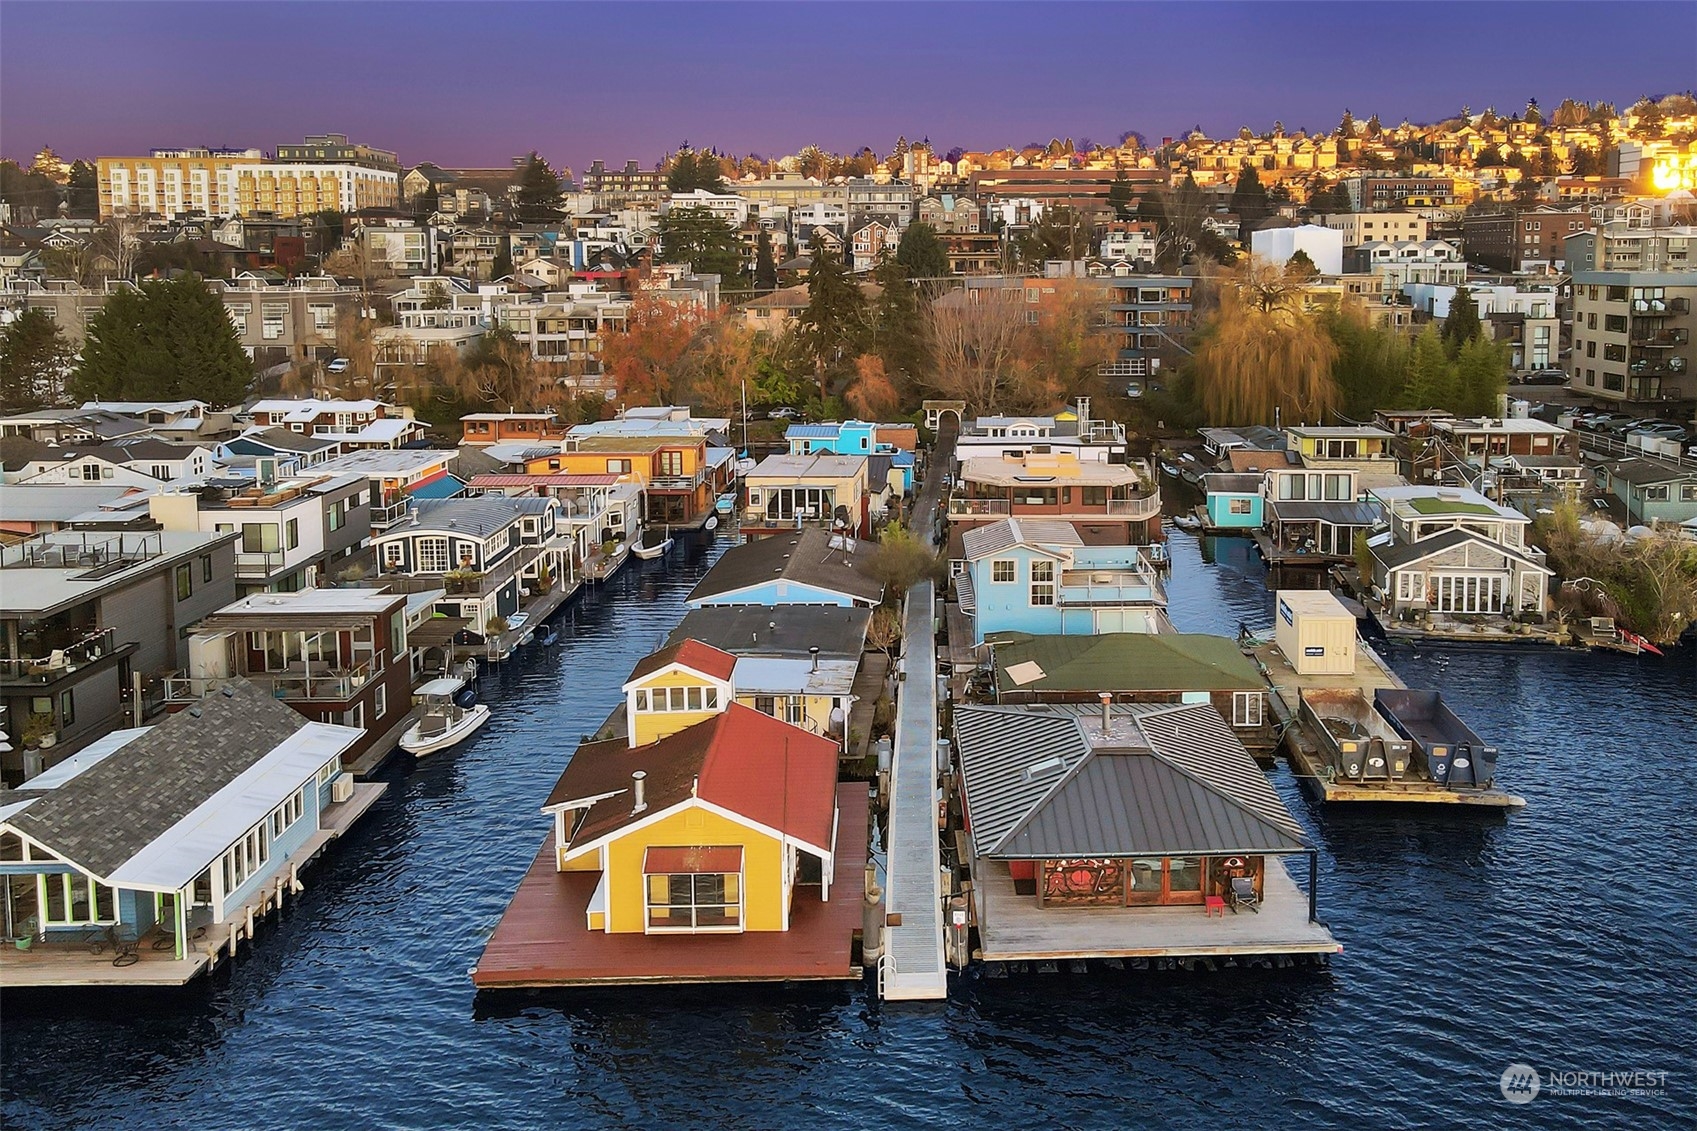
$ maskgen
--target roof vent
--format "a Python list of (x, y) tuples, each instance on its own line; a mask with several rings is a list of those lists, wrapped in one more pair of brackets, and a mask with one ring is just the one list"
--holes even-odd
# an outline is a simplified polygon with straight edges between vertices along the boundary
[(633, 807), (632, 811), (633, 815), (643, 812), (647, 809), (645, 794), (645, 783), (646, 775), (645, 771), (637, 770), (632, 773)]
[(1025, 769), (1025, 776), (1027, 780), (1033, 780), (1042, 775), (1057, 772), (1064, 768), (1064, 759), (1058, 756), (1054, 756), (1031, 764)]

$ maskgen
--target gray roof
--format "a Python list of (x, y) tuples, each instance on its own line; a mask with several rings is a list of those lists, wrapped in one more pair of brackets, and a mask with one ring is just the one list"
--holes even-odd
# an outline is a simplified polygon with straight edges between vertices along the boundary
[(1534, 561), (1518, 550), (1501, 544), (1472, 531), (1458, 529), (1448, 531), (1411, 543), (1396, 543), (1371, 547), (1372, 555), (1389, 569), (1395, 570), (1470, 542), (1476, 542), (1493, 551), (1520, 562), (1526, 567), (1552, 573), (1546, 566)]
[(406, 534), (421, 531), (451, 531), (483, 539), (509, 526), (517, 519), (526, 514), (539, 514), (557, 505), (552, 499), (537, 497), (510, 497), (494, 495), (421, 501), (415, 508), (416, 522), (404, 523), (393, 528), (387, 533)]
[(821, 655), (860, 658), (873, 611), (862, 607), (796, 605), (792, 606), (710, 606), (688, 612), (665, 642), (669, 646), (690, 638), (737, 655), (808, 656), (810, 647), (819, 646)]
[(1281, 500), (1271, 503), (1272, 516), (1283, 522), (1320, 521), (1335, 525), (1372, 526), (1382, 518), (1382, 510), (1377, 504), (1354, 501), (1306, 501)]
[(1109, 734), (1101, 734), (1097, 708), (1078, 705), (957, 708), (955, 734), (974, 842), (979, 854), (1016, 858), (1297, 852), (1309, 848), (1306, 836), (1228, 725), (1210, 704), (1116, 706)]
[(1636, 485), (1675, 482), (1689, 479), (1697, 480), (1697, 470), (1687, 469), (1672, 463), (1652, 459), (1632, 458), (1610, 465), (1609, 470), (1610, 477)]
[(966, 530), (962, 536), (963, 556), (972, 561), (1019, 545), (1050, 545), (1083, 546), (1082, 538), (1070, 523), (1062, 520), (1004, 518), (988, 524)]
[(95, 875), (109, 875), (197, 808), (212, 795), (307, 724), (308, 720), (245, 681), (234, 681), (229, 695), (217, 694), (201, 701), (199, 718), (188, 710), (172, 715), (112, 756), (87, 769), (10, 819), (18, 829)]
[(226, 446), (237, 451), (236, 445), (246, 444), (274, 451), (287, 451), (299, 453), (311, 453), (334, 447), (340, 447), (340, 438), (297, 433), (283, 427), (274, 427), (266, 429), (250, 431), (228, 441)]
[(1217, 472), (1206, 474), (1203, 478), (1205, 490), (1210, 493), (1239, 493), (1258, 494), (1263, 484), (1263, 475), (1251, 473)]
[(62, 484), (0, 484), (0, 521), (65, 521), (130, 494), (137, 489), (129, 486)]
[(830, 535), (820, 528), (810, 527), (799, 533), (788, 533), (759, 538), (728, 550), (688, 595), (688, 601), (703, 600), (781, 579), (844, 594), (859, 601), (875, 604), (883, 599), (884, 584), (871, 575), (870, 564), (878, 545), (863, 539), (854, 540), (854, 550), (832, 549)]

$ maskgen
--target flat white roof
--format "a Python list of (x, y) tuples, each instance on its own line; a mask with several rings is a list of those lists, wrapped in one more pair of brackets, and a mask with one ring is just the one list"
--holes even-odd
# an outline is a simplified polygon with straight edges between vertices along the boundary
[[(358, 451), (337, 456), (313, 466), (313, 471), (328, 474), (360, 474), (371, 475), (412, 473), (437, 465), (444, 466), (458, 454), (453, 450), (427, 449), (375, 449)], [(352, 435), (364, 437), (364, 431)], [(337, 438), (348, 434), (336, 433)]]
[(257, 613), (261, 614), (364, 613), (377, 613), (393, 602), (398, 595), (383, 589), (344, 588), (313, 588), (290, 593), (256, 593), (240, 599), (218, 610), (214, 615)]
[(105, 878), (111, 885), (170, 891), (185, 887), (241, 837), (318, 773), (328, 763), (339, 758), (364, 732), (360, 729), (311, 721), (220, 789)]

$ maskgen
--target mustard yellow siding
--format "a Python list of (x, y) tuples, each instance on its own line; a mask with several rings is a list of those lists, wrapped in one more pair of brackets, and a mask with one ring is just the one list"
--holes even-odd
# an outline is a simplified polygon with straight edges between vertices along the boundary
[[(805, 710), (807, 722), (802, 725), (817, 734), (825, 734), (829, 728), (832, 705), (832, 696), (806, 696)], [(756, 707), (756, 700), (765, 695), (745, 694), (738, 694), (737, 702), (752, 709)], [(775, 693), (774, 698), (784, 697), (782, 693)], [(785, 717), (780, 709), (779, 717)]]
[(685, 807), (646, 827), (638, 828), (611, 842), (607, 848), (609, 909), (614, 933), (643, 932), (646, 914), (643, 868), (644, 855), (648, 847), (741, 846), (743, 850), (743, 929), (753, 931), (784, 930), (786, 918), (782, 886), (782, 845), (776, 839), (697, 806)]
[(630, 729), (636, 746), (646, 745), (710, 718), (724, 709), (727, 692), (723, 688), (686, 669), (652, 675), (634, 684), (631, 690), (653, 693), (654, 689), (697, 688), (703, 692), (702, 702), (706, 702), (706, 692), (711, 689), (716, 695), (717, 707), (680, 711), (654, 711), (630, 710)]
[(588, 912), (588, 926), (591, 931), (599, 931), (605, 929), (605, 917), (604, 913), (598, 912)]

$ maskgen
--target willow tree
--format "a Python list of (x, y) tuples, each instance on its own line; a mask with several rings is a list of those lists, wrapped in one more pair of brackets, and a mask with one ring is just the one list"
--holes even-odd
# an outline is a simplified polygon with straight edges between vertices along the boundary
[(1284, 421), (1318, 421), (1338, 404), (1339, 392), (1332, 371), (1339, 348), (1317, 316), (1302, 309), (1302, 285), (1281, 267), (1260, 257), (1251, 257), (1219, 278), (1219, 306), (1204, 326), (1192, 362), (1197, 397), (1210, 422), (1217, 425), (1271, 424), (1280, 410)]

